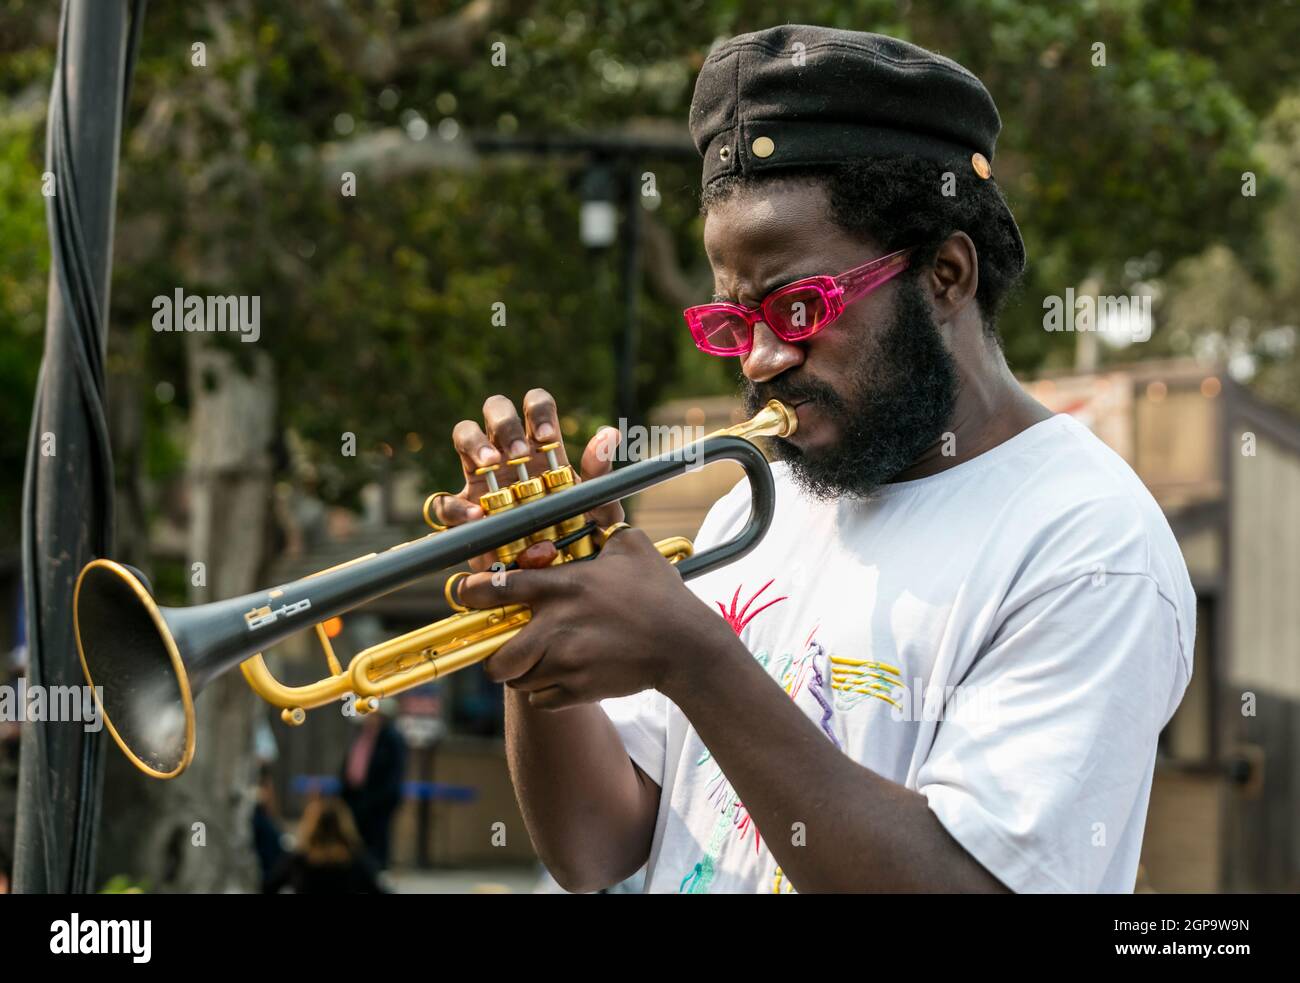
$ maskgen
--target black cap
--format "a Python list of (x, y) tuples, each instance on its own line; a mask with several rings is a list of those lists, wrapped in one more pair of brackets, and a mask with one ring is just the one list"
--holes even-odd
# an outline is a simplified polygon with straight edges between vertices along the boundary
[[(784, 25), (728, 39), (708, 56), (697, 79), (689, 120), (691, 136), (703, 159), (703, 187), (727, 175), (745, 175), (794, 166), (842, 163), (859, 158), (911, 155), (989, 180), (1001, 121), (991, 95), (975, 75), (952, 60), (915, 45), (883, 35), (803, 25)], [(1009, 210), (1004, 214), (1024, 264), (1024, 246)]]

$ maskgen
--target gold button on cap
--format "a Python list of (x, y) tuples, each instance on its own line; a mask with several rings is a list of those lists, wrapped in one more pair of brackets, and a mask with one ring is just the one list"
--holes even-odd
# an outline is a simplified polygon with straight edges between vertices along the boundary
[(754, 140), (751, 146), (751, 150), (756, 157), (762, 158), (766, 158), (772, 155), (775, 149), (774, 143), (772, 139), (766, 136), (760, 136)]
[(978, 152), (972, 155), (971, 162), (973, 168), (976, 174), (982, 179), (988, 179), (991, 175), (991, 168), (987, 159)]

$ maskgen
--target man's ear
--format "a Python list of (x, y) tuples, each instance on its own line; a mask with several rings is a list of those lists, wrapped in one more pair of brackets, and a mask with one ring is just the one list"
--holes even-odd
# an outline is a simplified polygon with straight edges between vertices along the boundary
[(978, 285), (978, 257), (974, 243), (965, 232), (958, 231), (953, 233), (940, 245), (929, 276), (936, 321), (941, 325), (955, 320), (961, 312), (975, 302)]

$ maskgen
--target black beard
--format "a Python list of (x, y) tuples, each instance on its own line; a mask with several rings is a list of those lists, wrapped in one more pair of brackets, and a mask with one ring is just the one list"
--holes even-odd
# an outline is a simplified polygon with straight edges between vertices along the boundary
[(958, 385), (955, 363), (944, 344), (918, 282), (910, 278), (900, 283), (894, 321), (873, 344), (862, 345), (842, 393), (818, 381), (781, 376), (768, 383), (755, 384), (742, 376), (742, 394), (750, 417), (773, 397), (789, 404), (810, 400), (837, 425), (842, 439), (829, 448), (806, 454), (787, 439), (774, 438), (771, 442), (775, 459), (788, 462), (797, 485), (808, 495), (824, 502), (844, 497), (863, 498), (907, 468), (948, 429), (956, 399)]

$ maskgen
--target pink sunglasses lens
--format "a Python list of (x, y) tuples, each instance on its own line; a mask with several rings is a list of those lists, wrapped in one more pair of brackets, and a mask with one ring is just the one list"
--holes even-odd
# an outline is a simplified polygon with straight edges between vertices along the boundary
[(829, 321), (831, 316), (826, 294), (815, 286), (810, 285), (780, 292), (769, 299), (763, 311), (768, 322), (778, 336), (787, 341), (801, 340), (815, 333)]
[(750, 344), (748, 325), (742, 317), (727, 311), (707, 311), (697, 312), (688, 318), (697, 347), (710, 354), (727, 355), (739, 354), (747, 350)]

